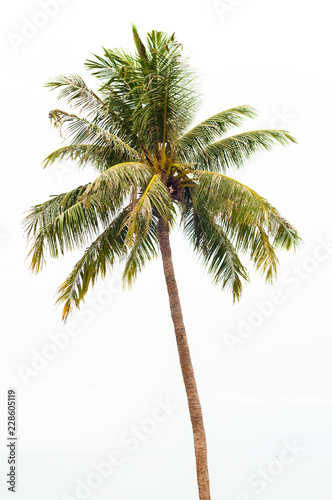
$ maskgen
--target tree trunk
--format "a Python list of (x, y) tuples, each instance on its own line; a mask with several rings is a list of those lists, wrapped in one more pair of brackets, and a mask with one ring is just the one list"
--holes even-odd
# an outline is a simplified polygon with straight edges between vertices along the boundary
[(181, 368), (186, 391), (194, 438), (194, 443), (196, 462), (197, 480), (200, 500), (211, 500), (208, 469), (207, 454), (207, 446), (201, 406), (197, 389), (186, 333), (182, 313), (178, 290), (173, 267), (168, 227), (160, 218), (159, 223), (159, 238), (165, 278), (169, 297), (170, 307), (176, 338)]

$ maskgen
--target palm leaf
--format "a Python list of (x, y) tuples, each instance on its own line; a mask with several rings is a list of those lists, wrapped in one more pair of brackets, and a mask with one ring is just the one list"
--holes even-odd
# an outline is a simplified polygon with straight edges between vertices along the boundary
[(191, 154), (198, 153), (213, 141), (225, 134), (231, 127), (239, 127), (243, 122), (246, 117), (253, 118), (257, 116), (256, 110), (247, 105), (232, 108), (221, 112), (205, 120), (184, 134), (178, 141), (178, 146), (180, 150), (180, 154)]
[(154, 174), (140, 197), (124, 223), (128, 228), (126, 240), (132, 246), (135, 237), (139, 234), (144, 238), (148, 233), (153, 219), (153, 215), (158, 215), (166, 222), (172, 225), (175, 213), (175, 208), (167, 188), (163, 182), (159, 174)]
[(144, 189), (146, 185), (150, 180), (152, 175), (151, 170), (145, 164), (137, 162), (128, 162), (114, 165), (104, 171), (92, 182), (87, 186), (82, 196), (85, 206), (87, 206), (91, 197), (99, 196), (103, 195), (110, 199), (116, 207), (120, 207), (124, 200), (131, 192), (133, 188), (137, 188)]
[(46, 157), (43, 163), (45, 168), (54, 163), (64, 161), (66, 160), (75, 161), (79, 168), (87, 165), (93, 167), (98, 171), (102, 172), (109, 168), (112, 165), (121, 163), (123, 159), (123, 151), (114, 150), (114, 148), (90, 144), (73, 144), (58, 149)]
[(58, 90), (58, 99), (65, 99), (67, 103), (79, 109), (80, 113), (86, 111), (88, 115), (92, 113), (95, 114), (99, 112), (107, 113), (107, 110), (101, 98), (85, 84), (84, 80), (78, 75), (71, 75), (68, 77), (61, 75), (44, 85), (52, 90)]
[(156, 216), (152, 216), (146, 231), (136, 231), (125, 265), (122, 277), (124, 283), (131, 286), (148, 261), (150, 261), (158, 255), (158, 219)]
[(212, 276), (215, 284), (221, 283), (222, 288), (227, 288), (231, 290), (234, 301), (240, 299), (243, 287), (242, 281), (248, 281), (248, 277), (247, 272), (240, 260), (236, 250), (226, 233), (216, 221), (212, 213), (207, 209), (206, 204), (199, 203), (195, 203), (195, 196), (192, 200), (190, 193), (189, 201), (182, 214), (182, 224), (185, 234), (203, 262), (204, 265)]
[(238, 168), (242, 166), (246, 160), (255, 155), (258, 151), (263, 150), (270, 151), (274, 145), (279, 143), (284, 146), (292, 142), (296, 144), (296, 141), (288, 132), (280, 130), (258, 130), (247, 132), (228, 137), (220, 140), (200, 149), (196, 148), (183, 150), (180, 156), (185, 161), (197, 163), (197, 169), (224, 172), (231, 168)]
[(48, 248), (51, 257), (55, 258), (67, 251), (71, 251), (88, 243), (90, 239), (98, 235), (100, 227), (106, 227), (115, 208), (102, 196), (91, 198), (90, 203), (88, 208), (84, 207), (81, 197), (89, 185), (85, 185), (63, 194), (51, 197), (51, 199), (41, 204), (32, 207), (29, 212), (24, 221), (25, 232), (30, 241), (31, 247), (27, 255), (32, 257), (30, 267), (33, 272), (38, 273), (42, 268), (45, 262), (45, 258), (46, 248)]
[(67, 319), (74, 306), (78, 307), (88, 291), (90, 285), (93, 286), (97, 280), (98, 276), (105, 277), (108, 268), (111, 268), (115, 263), (117, 259), (122, 260), (126, 254), (125, 240), (126, 228), (120, 229), (124, 219), (127, 216), (129, 208), (125, 208), (86, 250), (83, 256), (75, 265), (71, 273), (58, 289), (58, 296), (57, 303), (64, 303), (63, 312), (63, 320)]
[(280, 215), (278, 211), (256, 192), (238, 181), (222, 174), (205, 171), (196, 173), (199, 182), (194, 195), (196, 206), (205, 204), (232, 240), (237, 251), (248, 253), (256, 269), (265, 275), (267, 281), (271, 282), (276, 275), (278, 260), (276, 253), (277, 247), (289, 250), (292, 246), (295, 250), (301, 241), (296, 230)]
[(52, 110), (50, 113), (50, 120), (65, 138), (71, 138), (71, 144), (75, 145), (80, 144), (88, 144), (96, 146), (100, 146), (106, 148), (112, 148), (117, 155), (122, 158), (122, 161), (138, 161), (140, 157), (139, 153), (133, 148), (120, 138), (99, 126), (73, 114), (70, 114), (60, 110)]

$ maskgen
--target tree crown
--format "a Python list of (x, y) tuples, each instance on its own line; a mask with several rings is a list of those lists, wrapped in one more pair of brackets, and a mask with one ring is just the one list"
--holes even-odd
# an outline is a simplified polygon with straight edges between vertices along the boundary
[(67, 317), (74, 306), (79, 306), (91, 285), (118, 261), (124, 261), (123, 281), (130, 285), (147, 262), (157, 255), (159, 246), (158, 225), (160, 219), (171, 228), (178, 218), (185, 234), (212, 276), (214, 282), (231, 290), (234, 300), (240, 298), (244, 281), (248, 281), (248, 274), (238, 254), (247, 252), (254, 267), (271, 283), (276, 274), (278, 261), (277, 249), (295, 249), (301, 240), (297, 232), (268, 201), (253, 190), (227, 175), (229, 170), (239, 168), (260, 150), (269, 150), (276, 144), (286, 145), (296, 141), (288, 132), (280, 130), (255, 130), (225, 137), (229, 130), (256, 116), (255, 110), (247, 105), (235, 107), (218, 113), (189, 129), (199, 102), (195, 75), (174, 35), (151, 30), (144, 45), (134, 25), (133, 34), (136, 50), (134, 54), (121, 50), (104, 50), (104, 54), (86, 62), (86, 66), (100, 82), (98, 92), (91, 91), (79, 75), (61, 76), (46, 84), (50, 89), (58, 91), (58, 97), (77, 110), (77, 114), (56, 109), (50, 112), (50, 120), (68, 143), (48, 156), (44, 162), (45, 168), (57, 161), (73, 160), (82, 168), (89, 164), (99, 173), (93, 182), (32, 207), (25, 220), (25, 229), (30, 243), (31, 269), (38, 273), (44, 264), (47, 248), (52, 258), (78, 247), (85, 247), (85, 252), (59, 290), (58, 302), (64, 303), (63, 318)]

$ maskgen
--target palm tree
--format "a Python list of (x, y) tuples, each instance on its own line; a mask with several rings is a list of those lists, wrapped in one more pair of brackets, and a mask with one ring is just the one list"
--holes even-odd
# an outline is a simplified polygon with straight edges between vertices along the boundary
[(234, 301), (240, 299), (243, 283), (248, 280), (248, 274), (239, 257), (239, 253), (248, 254), (254, 268), (270, 283), (276, 275), (278, 262), (277, 249), (295, 249), (300, 241), (298, 233), (267, 200), (250, 188), (227, 175), (228, 170), (239, 168), (259, 150), (269, 150), (277, 143), (284, 145), (297, 141), (283, 130), (257, 130), (224, 137), (231, 127), (239, 127), (245, 118), (253, 118), (257, 115), (252, 107), (245, 105), (220, 112), (188, 130), (198, 104), (197, 79), (174, 36), (157, 31), (149, 32), (145, 46), (133, 25), (133, 35), (136, 47), (134, 55), (122, 50), (104, 50), (104, 54), (86, 62), (86, 66), (101, 83), (98, 94), (91, 90), (78, 75), (60, 76), (47, 84), (79, 112), (74, 114), (57, 109), (50, 112), (51, 122), (70, 143), (50, 154), (45, 160), (45, 167), (61, 160), (75, 160), (80, 168), (89, 165), (99, 172), (94, 181), (63, 194), (53, 196), (46, 202), (32, 207), (25, 220), (25, 229), (30, 242), (31, 270), (37, 273), (43, 268), (47, 252), (54, 258), (78, 247), (85, 247), (84, 254), (59, 288), (57, 302), (63, 304), (63, 320), (67, 318), (74, 307), (79, 307), (90, 287), (119, 261), (124, 263), (123, 284), (131, 285), (146, 263), (156, 257), (160, 248), (183, 378), (185, 386), (193, 432), (199, 494), (200, 500), (210, 500), (206, 439), (201, 408), (181, 308), (178, 290), (173, 267), (169, 233), (178, 221), (193, 248), (198, 254), (216, 284), (231, 291)]

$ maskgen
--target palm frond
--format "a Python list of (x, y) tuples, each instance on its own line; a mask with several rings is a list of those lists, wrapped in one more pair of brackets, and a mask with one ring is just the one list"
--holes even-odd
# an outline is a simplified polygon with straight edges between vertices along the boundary
[(50, 113), (50, 119), (53, 124), (65, 138), (71, 138), (71, 145), (86, 144), (96, 146), (100, 146), (105, 148), (112, 149), (117, 156), (121, 157), (122, 161), (139, 161), (140, 157), (138, 152), (119, 137), (113, 134), (94, 123), (88, 121), (73, 114), (70, 114), (60, 110), (52, 110)]
[(44, 85), (52, 90), (59, 90), (58, 99), (65, 99), (70, 106), (78, 109), (79, 113), (83, 113), (90, 121), (116, 135), (132, 147), (137, 147), (137, 138), (128, 122), (128, 116), (124, 117), (122, 112), (124, 108), (116, 110), (111, 107), (106, 95), (102, 92), (99, 97), (95, 92), (88, 87), (79, 75), (71, 75), (68, 77), (61, 75)]
[(229, 109), (216, 114), (200, 123), (180, 137), (177, 146), (178, 146), (180, 155), (199, 153), (208, 145), (213, 141), (223, 136), (231, 127), (239, 127), (243, 122), (245, 118), (253, 118), (257, 116), (256, 111), (251, 106), (245, 105)]
[(296, 143), (295, 138), (291, 136), (288, 132), (280, 130), (256, 130), (239, 134), (222, 139), (198, 150), (198, 148), (183, 150), (181, 156), (185, 161), (197, 163), (197, 169), (224, 172), (231, 168), (238, 168), (242, 166), (246, 160), (254, 156), (258, 151), (263, 150), (270, 151), (274, 145), (279, 144), (285, 146), (291, 143)]
[(123, 152), (113, 149), (115, 148), (89, 144), (75, 144), (71, 145), (65, 146), (53, 152), (44, 159), (44, 168), (57, 162), (60, 162), (68, 160), (75, 162), (77, 166), (81, 168), (88, 165), (96, 169), (97, 171), (102, 172), (109, 168), (112, 165), (121, 163), (123, 159)]
[(114, 213), (115, 209), (108, 200), (100, 196), (91, 198), (88, 208), (84, 207), (81, 197), (89, 185), (85, 185), (63, 194), (55, 196), (43, 203), (32, 207), (24, 220), (24, 228), (31, 247), (27, 256), (31, 256), (31, 262), (30, 269), (37, 274), (42, 268), (45, 262), (45, 255), (48, 248), (51, 257), (54, 258), (63, 255), (65, 251), (71, 251), (88, 243), (90, 239), (99, 234), (100, 227), (106, 227), (110, 220), (110, 216)]
[(96, 114), (102, 112), (106, 114), (107, 110), (101, 98), (85, 84), (84, 80), (78, 75), (70, 75), (68, 77), (61, 75), (44, 85), (52, 90), (58, 90), (58, 99), (65, 99), (68, 104), (79, 109), (80, 112), (84, 112)]
[(158, 255), (158, 218), (153, 215), (149, 223), (147, 228), (144, 232), (136, 231), (133, 242), (127, 257), (122, 277), (124, 283), (131, 287), (138, 275), (143, 269), (146, 263), (154, 258)]
[(195, 197), (191, 198), (190, 191), (194, 192), (194, 190), (188, 190), (188, 197), (189, 203), (186, 204), (182, 213), (182, 226), (187, 237), (208, 271), (212, 275), (214, 284), (221, 284), (223, 289), (226, 288), (230, 290), (234, 301), (240, 299), (243, 287), (242, 281), (249, 281), (246, 269), (242, 264), (235, 248), (220, 224), (216, 222), (214, 215), (210, 212), (205, 204), (195, 202)]
[(75, 305), (78, 309), (82, 300), (83, 302), (89, 287), (94, 285), (98, 277), (105, 277), (107, 270), (113, 266), (117, 260), (121, 260), (125, 257), (127, 250), (125, 246), (125, 242), (126, 228), (121, 229), (123, 221), (127, 215), (129, 208), (127, 207), (122, 211), (85, 251), (84, 255), (75, 265), (71, 273), (58, 289), (58, 294), (57, 303), (64, 303), (63, 312), (63, 319), (66, 320)]
[(106, 101), (109, 108), (118, 112), (131, 127), (138, 138), (138, 142), (143, 143), (148, 150), (154, 151), (158, 144), (170, 145), (188, 125), (193, 116), (194, 109), (197, 103), (197, 97), (193, 89), (193, 73), (186, 61), (181, 56), (182, 47), (175, 39), (174, 35), (170, 36), (159, 32), (152, 32), (148, 38), (148, 43), (146, 48), (133, 25), (133, 32), (137, 53), (133, 56), (124, 51), (114, 50), (104, 50), (104, 57), (96, 56), (96, 60), (88, 60), (87, 67), (99, 78), (106, 83), (102, 86), (102, 91), (107, 93)]
[(131, 192), (133, 188), (137, 188), (144, 189), (146, 185), (150, 180), (152, 175), (151, 171), (144, 163), (136, 162), (127, 162), (114, 165), (104, 171), (92, 182), (87, 186), (82, 196), (84, 206), (88, 206), (91, 197), (100, 196), (106, 196), (115, 206), (120, 207), (124, 200)]
[(166, 222), (168, 222), (171, 226), (174, 220), (175, 212), (174, 204), (171, 198), (168, 190), (166, 186), (163, 182), (159, 174), (154, 174), (130, 213), (124, 223), (127, 225), (128, 229), (126, 240), (131, 246), (133, 243), (134, 237), (139, 234), (143, 237), (147, 235), (154, 215), (159, 216)]
[(95, 59), (88, 59), (85, 64), (85, 65), (91, 72), (93, 76), (94, 76), (103, 82), (101, 90), (109, 90), (114, 85), (124, 83), (126, 74), (131, 70), (135, 70), (135, 58), (129, 53), (123, 50), (115, 49), (111, 50), (103, 48), (104, 52), (104, 57), (94, 54)]
[(196, 172), (199, 181), (198, 186), (195, 190), (195, 203), (199, 206), (205, 203), (211, 212), (231, 239), (237, 251), (248, 253), (256, 269), (265, 275), (267, 281), (271, 282), (276, 275), (278, 260), (276, 253), (276, 247), (288, 250), (297, 248), (301, 240), (297, 232), (280, 214), (275, 208), (256, 192), (238, 181), (222, 174), (206, 171)]

